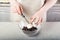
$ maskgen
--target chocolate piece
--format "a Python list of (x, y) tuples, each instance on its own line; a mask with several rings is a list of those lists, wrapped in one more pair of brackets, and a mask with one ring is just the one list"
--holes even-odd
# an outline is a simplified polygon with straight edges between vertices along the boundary
[(37, 28), (33, 26), (31, 26), (33, 27), (28, 29), (25, 25), (24, 28), (21, 30), (29, 31), (33, 31), (37, 30)]
[(21, 30), (23, 30), (27, 31), (27, 27), (25, 27)]

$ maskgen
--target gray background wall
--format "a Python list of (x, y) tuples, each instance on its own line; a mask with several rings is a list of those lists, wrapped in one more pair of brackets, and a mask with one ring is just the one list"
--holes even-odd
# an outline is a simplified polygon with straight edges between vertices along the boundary
[(56, 4), (50, 9), (49, 10), (47, 13), (47, 21), (52, 22), (57, 22), (58, 21), (59, 23), (60, 19), (60, 4)]
[[(60, 19), (60, 0), (58, 0), (58, 1), (52, 8), (48, 10), (47, 15), (47, 21), (50, 22), (57, 22), (58, 21), (59, 23)], [(8, 4), (1, 4), (0, 2), (0, 22), (9, 22), (10, 21), (9, 17), (10, 19), (9, 15), (10, 17), (10, 5)]]

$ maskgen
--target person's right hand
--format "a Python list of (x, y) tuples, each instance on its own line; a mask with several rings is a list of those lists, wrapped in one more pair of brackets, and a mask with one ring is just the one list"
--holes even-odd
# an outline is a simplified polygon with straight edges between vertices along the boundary
[(12, 0), (10, 1), (11, 5), (11, 11), (15, 13), (18, 13), (20, 16), (22, 12), (23, 11), (22, 6), (17, 0)]

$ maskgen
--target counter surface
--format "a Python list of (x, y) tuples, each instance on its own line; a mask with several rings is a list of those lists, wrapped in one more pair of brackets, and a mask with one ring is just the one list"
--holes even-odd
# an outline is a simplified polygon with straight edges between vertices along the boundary
[(59, 39), (60, 37), (60, 22), (47, 22), (43, 24), (39, 35), (38, 36), (30, 37), (24, 34), (19, 27), (17, 22), (0, 22), (0, 39)]

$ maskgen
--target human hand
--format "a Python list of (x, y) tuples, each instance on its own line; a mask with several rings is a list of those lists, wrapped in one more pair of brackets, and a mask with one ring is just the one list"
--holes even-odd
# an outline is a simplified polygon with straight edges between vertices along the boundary
[(15, 13), (18, 13), (20, 16), (22, 12), (23, 11), (22, 6), (20, 3), (15, 0), (13, 0), (13, 3), (11, 0), (11, 11)]
[(33, 23), (33, 22), (38, 25), (42, 23), (43, 19), (44, 15), (43, 17), (44, 13), (46, 13), (46, 11), (41, 10), (37, 12), (30, 18), (30, 22)]

